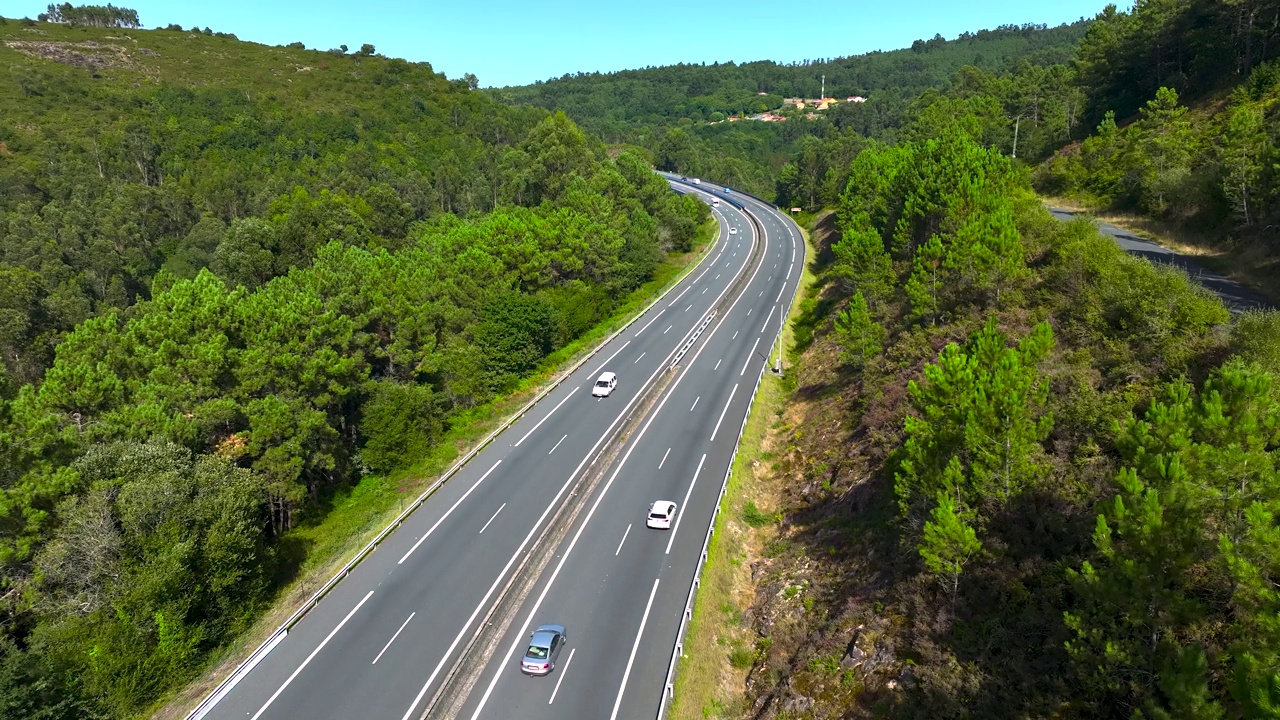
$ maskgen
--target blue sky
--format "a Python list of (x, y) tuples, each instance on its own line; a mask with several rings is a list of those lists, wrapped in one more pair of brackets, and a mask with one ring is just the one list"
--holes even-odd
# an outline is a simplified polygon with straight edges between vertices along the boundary
[[(417, 0), (344, 0), (112, 0), (116, 4), (136, 9), (146, 28), (175, 23), (235, 33), (241, 39), (271, 44), (301, 41), (309, 48), (325, 49), (345, 44), (354, 49), (371, 42), (381, 54), (428, 62), (451, 78), (474, 72), (484, 87), (522, 84), (580, 71), (606, 71), (683, 62), (746, 61), (764, 59), (786, 62), (900, 48), (939, 32), (949, 39), (961, 33), (1006, 24), (1043, 23), (1053, 25), (1095, 15), (1106, 5), (1105, 0), (791, 0), (720, 2), (713, 0), (652, 0), (642, 3), (570, 0), (550, 4), (517, 0)], [(3, 15), (36, 17), (49, 2), (5, 0)]]

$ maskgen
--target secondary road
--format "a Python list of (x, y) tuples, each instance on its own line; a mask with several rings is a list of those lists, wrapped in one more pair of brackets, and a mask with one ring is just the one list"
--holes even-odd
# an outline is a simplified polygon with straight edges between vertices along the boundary
[[(1099, 231), (1112, 238), (1125, 252), (1143, 257), (1154, 263), (1162, 263), (1181, 268), (1202, 285), (1220, 297), (1232, 313), (1253, 309), (1272, 309), (1272, 304), (1265, 296), (1235, 281), (1212, 272), (1191, 257), (1180, 254), (1111, 224), (1094, 220)], [(1059, 220), (1070, 221), (1079, 215), (1074, 211), (1050, 207), (1050, 213)]]
[[(800, 274), (804, 247), (790, 222), (762, 204), (734, 195), (761, 218), (760, 233), (741, 211), (723, 200), (715, 210), (722, 231), (704, 261), (659, 302), (466, 465), (342, 582), (206, 715), (212, 718), (367, 718), (412, 719), (420, 715), (542, 532), (574, 501), (592, 503), (570, 535), (576, 549), (557, 551), (574, 562), (544, 587), (559, 592), (578, 578), (597, 578), (600, 568), (578, 564), (607, 534), (610, 554), (629, 573), (648, 572), (654, 593), (647, 586), (639, 599), (650, 609), (644, 642), (637, 642), (628, 687), (647, 692), (648, 717), (656, 713), (675, 628), (710, 514), (751, 392)], [(594, 643), (610, 641), (593, 635), (612, 619), (612, 633), (637, 637), (641, 617), (634, 611), (633, 589), (612, 586), (594, 602), (582, 597), (561, 607), (559, 595), (545, 599), (540, 608), (567, 626), (570, 641), (561, 665), (573, 654), (572, 673), (554, 674), (535, 687), (545, 690), (563, 677), (600, 675), (598, 684), (621, 682)], [(650, 385), (661, 381), (672, 357), (716, 304), (733, 303), (733, 309), (716, 317), (682, 361), (680, 380), (668, 383), (667, 397), (641, 418), (647, 428), (602, 462), (618, 463), (609, 483), (594, 488), (595, 497), (574, 498), (578, 483)], [(653, 493), (665, 493), (681, 504), (679, 527), (661, 537), (643, 531), (643, 514)], [(603, 369), (618, 373), (621, 382), (611, 398), (592, 399), (590, 387)], [(565, 683), (556, 702), (586, 702), (577, 696), (601, 693)], [(503, 718), (514, 705), (492, 693), (485, 712)], [(754, 245), (767, 249), (757, 267), (746, 267)], [(691, 491), (692, 476), (700, 463), (703, 469)]]

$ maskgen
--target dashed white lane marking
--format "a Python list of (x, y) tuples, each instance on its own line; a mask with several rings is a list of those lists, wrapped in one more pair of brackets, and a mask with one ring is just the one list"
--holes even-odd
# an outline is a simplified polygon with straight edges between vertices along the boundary
[(735, 394), (739, 384), (736, 384), (732, 390), (729, 398), (718, 420), (711, 436), (709, 442), (714, 442), (715, 437)]
[(609, 720), (616, 720), (634, 661), (637, 652), (659, 583), (659, 579), (655, 578), (654, 584), (635, 639), (613, 709)]
[(635, 334), (633, 337), (637, 337), (643, 332), (659, 318), (666, 308), (662, 308), (656, 315), (637, 332)]
[(675, 526), (672, 528), (666, 550), (664, 554), (669, 554), (686, 507), (693, 488), (697, 480), (706, 458), (706, 454), (703, 454), (695, 473), (677, 514)]
[(615, 552), (615, 556), (619, 555), (621, 548), (625, 542), (625, 540), (629, 534), (629, 531), (633, 525), (629, 524), (624, 532), (624, 533)]
[(755, 342), (750, 353), (749, 353), (742, 369), (740, 372), (740, 376), (742, 376), (749, 365), (754, 355), (755, 350), (758, 345), (760, 339), (761, 338), (757, 337)]
[(646, 352), (642, 352), (641, 356), (637, 357), (637, 359), (632, 363), (634, 364), (638, 364), (638, 363), (645, 355), (647, 351)]
[(374, 593), (371, 589), (343, 619), (308, 656), (257, 712), (252, 716), (251, 720), (257, 720), (311, 661), (327, 644), (333, 637)]
[(503, 461), (499, 460), (475, 482), (467, 492), (454, 503), (445, 514), (440, 517), (431, 527), (404, 555), (396, 564), (402, 564), (438, 527)]
[(578, 388), (576, 387), (564, 398), (549, 412), (523, 436), (513, 446), (518, 447), (553, 414), (575, 393)]
[(684, 294), (688, 292), (688, 291), (692, 286), (686, 288), (670, 303), (669, 303), (668, 307), (672, 306), (682, 298)]
[(670, 326), (665, 330), (664, 330), (663, 334), (667, 334), (672, 328), (673, 326), (674, 325)]
[(687, 312), (692, 308), (692, 304), (687, 307), (685, 312)]
[(548, 455), (552, 454), (567, 437), (566, 433), (553, 447), (548, 453)]
[(690, 409), (691, 413), (696, 407), (700, 399), (699, 395), (695, 400)]
[(672, 448), (668, 448), (664, 454), (662, 460), (660, 461), (659, 468), (660, 469), (662, 468)]
[(374, 659), (371, 664), (376, 664), (377, 662), (407, 625), (412, 619), (416, 613), (416, 611), (411, 613), (400, 627)]
[(487, 521), (478, 534), (482, 534), (493, 521), (501, 511), (501, 510), (505, 508), (506, 503), (503, 503), (488, 521)]
[(591, 377), (594, 377), (623, 350), (629, 345), (631, 341), (627, 341), (623, 346), (616, 351), (598, 367), (595, 371), (591, 373)]
[(557, 694), (565, 675), (568, 671), (576, 649), (576, 647), (570, 650), (571, 652), (562, 670), (549, 700), (547, 704), (552, 704)]
[(717, 362), (714, 368), (713, 367), (713, 371), (718, 370), (718, 368), (724, 359), (722, 358), (717, 361)]

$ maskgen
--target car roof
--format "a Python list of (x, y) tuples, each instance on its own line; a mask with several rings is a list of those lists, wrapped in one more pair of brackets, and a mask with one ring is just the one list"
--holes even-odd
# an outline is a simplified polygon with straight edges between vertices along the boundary
[(611, 380), (616, 377), (615, 373), (607, 371), (599, 375), (598, 381), (603, 380)]
[(563, 625), (549, 624), (540, 625), (534, 632), (535, 636), (541, 633), (557, 633), (563, 635), (565, 634), (565, 629)]
[(653, 503), (651, 510), (662, 512), (669, 512), (674, 509), (676, 504), (672, 501), (660, 500)]

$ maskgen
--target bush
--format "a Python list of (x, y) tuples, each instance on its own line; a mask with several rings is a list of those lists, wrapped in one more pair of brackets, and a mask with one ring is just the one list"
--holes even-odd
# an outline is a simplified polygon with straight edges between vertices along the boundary
[(362, 408), (359, 430), (363, 441), (361, 455), (366, 465), (375, 472), (384, 473), (406, 466), (425, 455), (440, 435), (441, 423), (434, 396), (430, 387), (413, 384), (402, 384), (391, 381), (376, 381)]
[(1263, 369), (1280, 377), (1280, 311), (1249, 311), (1237, 317), (1232, 329), (1230, 341), (1231, 351), (1245, 361), (1257, 364)]

